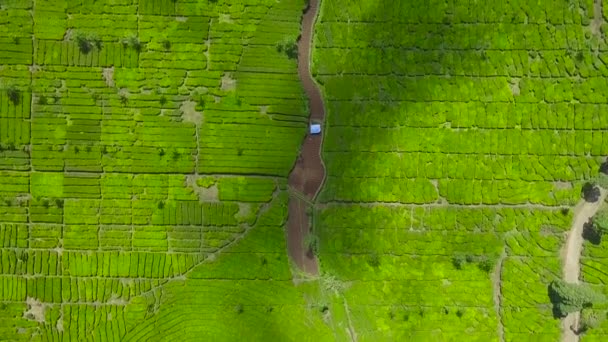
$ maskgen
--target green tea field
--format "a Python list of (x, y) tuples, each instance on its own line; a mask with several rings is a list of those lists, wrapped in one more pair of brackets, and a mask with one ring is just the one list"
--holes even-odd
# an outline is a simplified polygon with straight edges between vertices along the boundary
[(90, 0), (1, 0), (0, 7), (0, 260), (0, 340), (5, 341), (181, 341), (296, 340), (299, 335), (312, 339), (328, 336), (330, 329), (312, 299), (318, 291), (314, 283), (294, 287), (286, 250), (284, 227), (287, 217), (286, 177), (292, 167), (306, 129), (308, 114), (295, 59), (276, 49), (277, 44), (288, 44), (298, 37), (304, 1)]
[[(0, 341), (352, 341), (600, 342), (608, 339), (608, 238), (608, 169), (608, 0), (236, 0), (0, 0)], [(308, 133), (312, 123), (322, 125), (321, 134)]]
[[(335, 305), (349, 307), (351, 328), (360, 341), (560, 341), (560, 321), (554, 318), (546, 289), (551, 281), (561, 277), (560, 252), (576, 211), (570, 209), (579, 201), (583, 180), (593, 177), (608, 154), (608, 81), (606, 25), (607, 2), (594, 1), (361, 1), (325, 0), (315, 35), (314, 74), (323, 90), (328, 108), (323, 156), (328, 174), (316, 215), (315, 231), (319, 236), (320, 268), (344, 283)], [(589, 276), (602, 292), (606, 292), (605, 248), (595, 247), (583, 269), (583, 279)], [(603, 341), (608, 338), (607, 322), (581, 340)]]

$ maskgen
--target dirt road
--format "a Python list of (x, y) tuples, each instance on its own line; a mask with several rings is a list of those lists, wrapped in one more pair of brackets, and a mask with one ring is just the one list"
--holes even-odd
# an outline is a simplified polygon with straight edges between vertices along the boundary
[[(568, 236), (566, 244), (562, 250), (563, 270), (563, 277), (565, 281), (572, 283), (579, 283), (580, 273), (580, 259), (583, 246), (583, 234), (584, 226), (596, 213), (604, 202), (607, 195), (607, 191), (602, 191), (602, 195), (599, 201), (595, 203), (590, 203), (583, 201), (576, 206), (574, 214), (574, 220)], [(578, 328), (580, 316), (578, 312), (567, 315), (562, 321), (562, 342), (578, 342), (580, 337), (574, 333)]]
[[(298, 267), (306, 272), (313, 274), (318, 274), (318, 261), (310, 249), (304, 246), (305, 237), (310, 231), (311, 222), (306, 212), (307, 202), (314, 201), (325, 179), (325, 167), (321, 158), (321, 151), (323, 136), (319, 135), (307, 135), (302, 145), (301, 152), (289, 177), (289, 185), (292, 191), (302, 194), (308, 201), (303, 200), (296, 195), (290, 193), (287, 241), (289, 255)], [(319, 0), (310, 0), (309, 5), (302, 18), (302, 33), (298, 45), (298, 72), (309, 100), (310, 116), (310, 122), (323, 122), (325, 117), (325, 108), (321, 93), (311, 74), (310, 68), (314, 26), (319, 9)]]

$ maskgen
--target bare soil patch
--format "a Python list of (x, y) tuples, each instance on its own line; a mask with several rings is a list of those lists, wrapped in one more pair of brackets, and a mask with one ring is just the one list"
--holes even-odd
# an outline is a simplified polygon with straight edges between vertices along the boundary
[(26, 298), (26, 303), (28, 307), (28, 310), (24, 312), (24, 318), (32, 320), (41, 323), (45, 323), (45, 314), (46, 306), (40, 301), (31, 297)]
[(225, 73), (221, 79), (221, 90), (224, 91), (232, 91), (236, 89), (237, 81), (233, 79), (231, 74), (229, 73)]
[(105, 82), (108, 87), (114, 87), (115, 84), (113, 79), (114, 73), (114, 67), (110, 67), (112, 68), (103, 68), (102, 72), (102, 76)]
[(183, 101), (180, 107), (180, 110), (182, 114), (182, 118), (184, 122), (188, 122), (193, 123), (198, 126), (202, 123), (203, 116), (202, 113), (196, 111), (195, 106), (196, 108), (196, 102), (192, 101)]

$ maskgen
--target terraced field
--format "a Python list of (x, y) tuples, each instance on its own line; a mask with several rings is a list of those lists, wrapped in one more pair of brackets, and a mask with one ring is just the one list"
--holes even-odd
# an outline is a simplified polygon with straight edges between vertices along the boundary
[[(608, 204), (578, 205), (583, 184), (597, 174), (608, 153), (608, 39), (605, 33), (608, 2), (600, 0), (534, 1), (322, 0), (315, 23), (317, 0), (0, 0), (0, 341), (461, 341), (605, 341), (608, 337), (608, 319), (579, 337), (554, 318), (548, 284), (579, 268), (563, 261), (567, 235), (574, 238), (586, 217), (580, 208), (606, 210)], [(606, 295), (606, 241), (586, 237), (580, 258), (580, 281)], [(309, 120), (323, 121), (323, 136), (305, 136)], [(312, 81), (309, 77), (308, 44), (312, 44)], [(295, 226), (296, 238), (285, 232)]]
[(297, 60), (287, 52), (299, 34), (304, 1), (96, 0), (0, 0), (0, 334), (2, 341), (95, 340), (133, 341), (206, 340), (220, 341), (324, 339), (332, 334), (318, 303), (319, 284), (308, 281), (295, 288), (286, 249), (284, 224), (287, 220), (287, 176), (295, 161), (306, 130), (309, 115), (297, 70)]
[[(605, 92), (607, 80), (605, 18), (608, 3), (599, 1), (476, 1), (332, 1), (323, 1), (315, 38), (314, 73), (324, 92), (328, 111), (323, 155), (328, 175), (315, 218), (319, 244), (320, 269), (344, 284), (333, 306), (348, 313), (341, 315), (353, 338), (363, 341), (455, 341), (559, 341), (560, 321), (554, 318), (547, 294), (548, 283), (561, 277), (560, 251), (573, 218), (570, 208), (579, 201), (582, 181), (595, 175), (608, 153), (608, 121)], [(602, 260), (591, 258), (582, 272), (594, 274), (593, 283), (604, 286)], [(606, 322), (582, 340), (605, 340)], [(600, 259), (601, 247), (587, 252)]]

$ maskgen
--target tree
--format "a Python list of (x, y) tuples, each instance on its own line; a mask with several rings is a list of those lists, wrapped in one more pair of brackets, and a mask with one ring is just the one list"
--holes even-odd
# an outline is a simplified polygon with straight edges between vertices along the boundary
[(576, 284), (568, 283), (562, 280), (555, 280), (549, 285), (548, 294), (553, 305), (554, 315), (558, 317), (565, 317), (570, 313), (582, 310), (584, 308), (591, 308), (595, 304), (604, 302), (606, 299), (603, 294), (597, 292), (587, 285), (583, 284)]
[(586, 201), (591, 203), (593, 202), (597, 202), (601, 196), (601, 192), (599, 187), (595, 184), (591, 182), (588, 182), (583, 186), (582, 191), (582, 196), (585, 200)]

